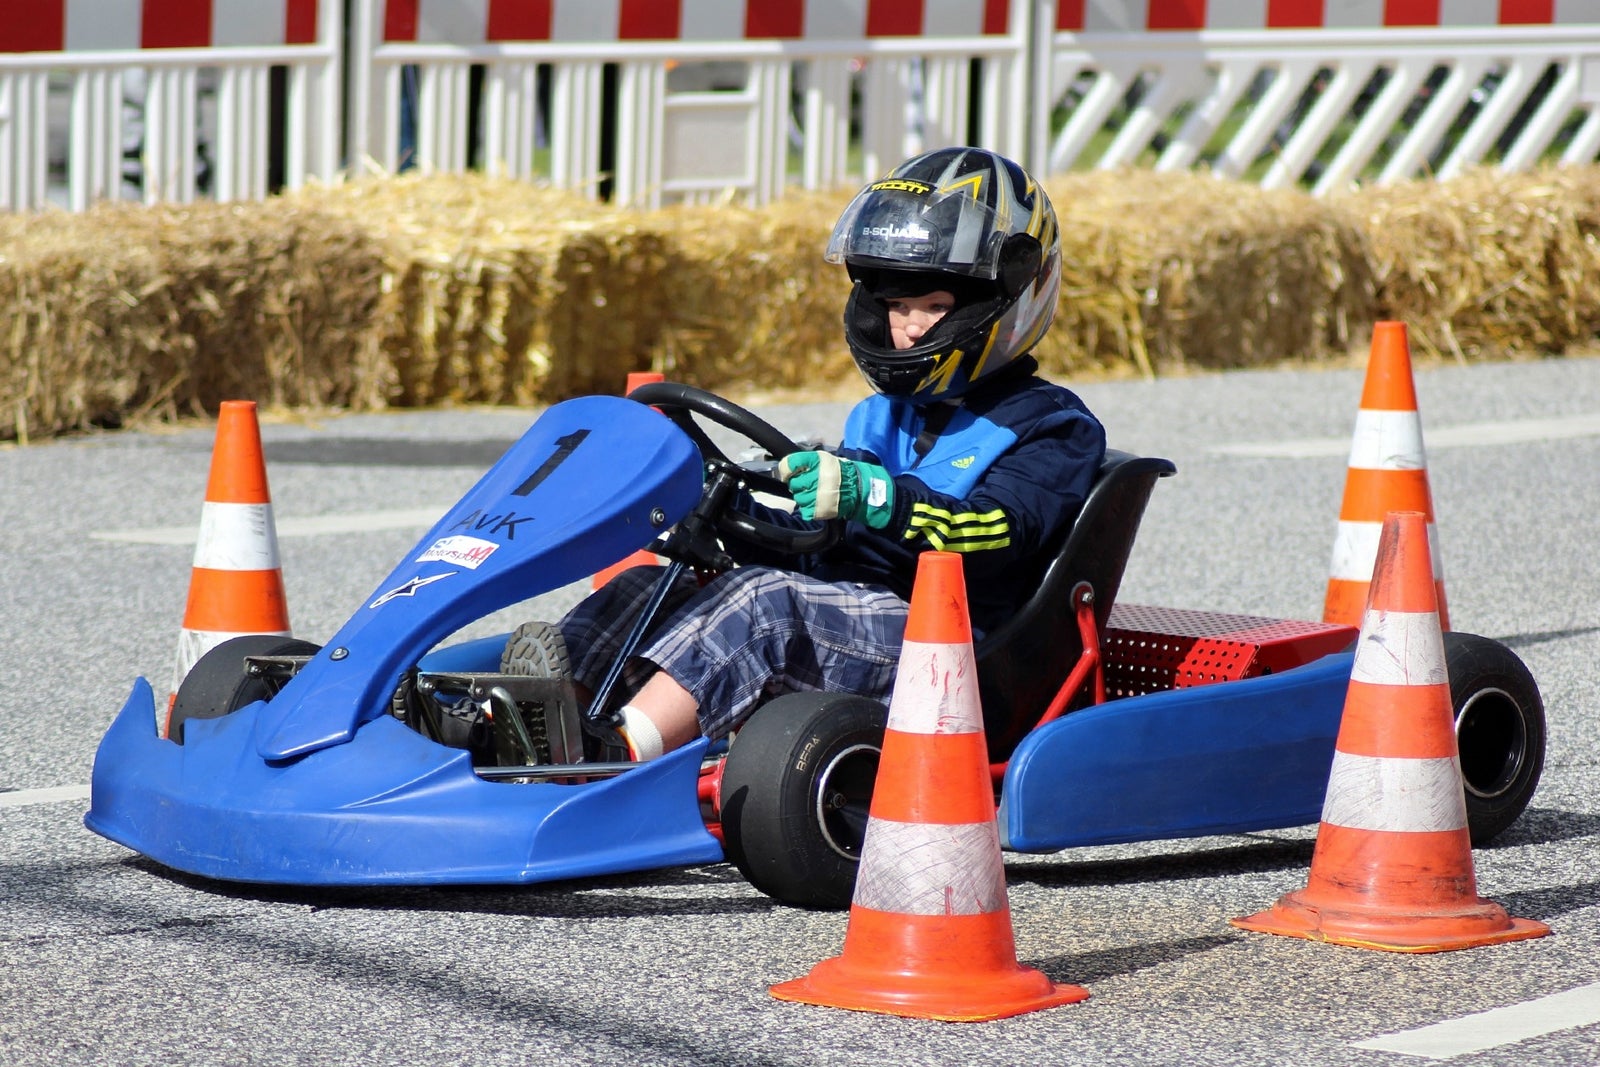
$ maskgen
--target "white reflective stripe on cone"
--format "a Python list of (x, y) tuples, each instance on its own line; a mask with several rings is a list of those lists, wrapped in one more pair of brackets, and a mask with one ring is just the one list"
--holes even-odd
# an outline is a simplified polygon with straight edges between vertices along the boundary
[(1336, 750), (1322, 816), (1324, 823), (1357, 830), (1407, 832), (1430, 832), (1460, 830), (1468, 825), (1460, 768), (1455, 758), (1406, 758), (1359, 756)]
[(1348, 466), (1354, 468), (1381, 470), (1415, 470), (1425, 468), (1425, 455), (1419, 414), (1415, 411), (1400, 411), (1359, 409), (1356, 420)]
[[(224, 642), (235, 637), (244, 636), (243, 632), (226, 632), (183, 629), (179, 633), (176, 678), (179, 683), (204, 654)], [(290, 631), (271, 631), (271, 636), (292, 637)]]
[(197, 567), (216, 570), (257, 571), (280, 569), (271, 505), (209, 502), (204, 502), (193, 564)]
[[(1338, 525), (1330, 569), (1330, 577), (1334, 579), (1361, 582), (1371, 581), (1382, 527), (1381, 521), (1366, 522), (1341, 520)], [(1427, 523), (1430, 554), (1435, 582), (1442, 580), (1442, 565), (1435, 522)]]
[(1403, 612), (1369, 608), (1364, 614), (1351, 680), (1381, 685), (1410, 686), (1448, 684), (1445, 655), (1438, 617), (1435, 612)]
[(983, 728), (974, 655), (970, 644), (957, 645), (906, 641), (903, 646), (887, 721), (888, 729), (911, 734), (955, 734), (980, 732)]
[(854, 895), (854, 905), (884, 912), (917, 915), (966, 915), (989, 914), (1009, 908), (996, 823), (944, 824), (908, 823), (874, 817), (869, 820)]

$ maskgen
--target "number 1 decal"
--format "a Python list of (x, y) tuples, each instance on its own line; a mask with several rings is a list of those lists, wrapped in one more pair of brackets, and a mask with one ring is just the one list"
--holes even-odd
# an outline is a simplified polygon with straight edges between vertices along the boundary
[(589, 434), (588, 428), (574, 432), (557, 439), (555, 452), (520, 486), (511, 495), (527, 496), (554, 472), (562, 463), (566, 461)]

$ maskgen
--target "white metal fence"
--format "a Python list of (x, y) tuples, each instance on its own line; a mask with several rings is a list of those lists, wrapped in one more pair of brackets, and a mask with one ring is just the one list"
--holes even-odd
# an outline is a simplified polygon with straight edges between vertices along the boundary
[(546, 176), (559, 186), (605, 193), (618, 203), (648, 205), (734, 194), (760, 204), (780, 196), (792, 181), (811, 189), (845, 184), (853, 174), (880, 171), (921, 146), (973, 140), (1020, 153), (1025, 135), (1027, 19), (1016, 19), (1010, 32), (983, 34), (986, 0), (944, 0), (945, 15), (927, 13), (917, 23), (918, 36), (871, 36), (864, 2), (853, 5), (863, 17), (832, 26), (797, 23), (797, 36), (756, 37), (699, 26), (693, 13), (720, 7), (738, 16), (745, 6), (710, 0), (684, 0), (669, 39), (619, 41), (616, 5), (610, 22), (594, 17), (551, 26), (544, 40), (491, 40), (483, 21), (437, 6), (417, 9), (418, 20), (397, 33), (383, 0), (356, 0), (349, 145), (353, 157), (392, 172), (408, 163), (410, 116), (415, 118), (415, 160), (422, 166), (454, 171), (470, 164), (515, 176)]
[(1450, 177), (1469, 165), (1488, 163), (1519, 171), (1546, 159), (1590, 163), (1600, 152), (1600, 28), (1551, 25), (1245, 32), (1213, 31), (1191, 35), (1056, 35), (1050, 79), (1061, 92), (1052, 98), (1066, 120), (1048, 136), (1045, 170), (1141, 164), (1168, 171), (1203, 165), (1228, 178), (1250, 177), (1271, 188), (1303, 183), (1318, 194), (1358, 181), (1387, 182), (1421, 176)]
[[(218, 0), (199, 47), (140, 47), (140, 4), (109, 0), (28, 0), (0, 15), (0, 209), (23, 210), (54, 202), (78, 211), (100, 198), (189, 201), (203, 194), (225, 200), (261, 198), (276, 186), (298, 186), (311, 176), (332, 178), (339, 172), (343, 34), (339, 4), (307, 0)], [(288, 27), (294, 18), (303, 18), (305, 43), (289, 43)], [(36, 32), (18, 43), (22, 31)], [(191, 26), (177, 36), (193, 36)]]
[[(1600, 0), (1433, 0), (1428, 25), (1383, 25), (1399, 7), (1376, 0), (657, 0), (559, 0), (517, 6), (483, 0), (288, 0), (216, 0), (206, 47), (142, 47), (128, 9), (151, 13), (163, 0), (28, 0), (64, 12), (57, 37), (0, 21), (0, 209), (32, 209), (53, 202), (78, 210), (104, 197), (242, 199), (370, 168), (485, 169), (642, 206), (731, 196), (764, 204), (792, 189), (848, 186), (923, 148), (962, 141), (985, 144), (1024, 160), (1036, 173), (1135, 165), (1167, 170), (1199, 167), (1272, 186), (1302, 185), (1314, 192), (1422, 175), (1447, 176), (1477, 162), (1522, 170), (1542, 160), (1590, 162), (1600, 155)], [(114, 10), (129, 28), (121, 37), (98, 26), (96, 14)]]

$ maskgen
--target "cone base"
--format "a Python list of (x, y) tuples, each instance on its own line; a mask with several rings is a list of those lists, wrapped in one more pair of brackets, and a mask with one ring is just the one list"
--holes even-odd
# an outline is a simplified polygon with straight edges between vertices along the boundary
[(1394, 915), (1367, 909), (1333, 907), (1307, 902), (1301, 892), (1284, 895), (1272, 909), (1231, 921), (1231, 925), (1249, 931), (1281, 935), (1345, 946), (1406, 953), (1435, 953), (1540, 937), (1550, 933), (1547, 925), (1531, 920), (1510, 917), (1497, 903), (1479, 898), (1459, 908), (1443, 909), (1434, 914)]
[(805, 977), (769, 987), (771, 995), (780, 1000), (905, 1017), (957, 1022), (981, 1022), (1016, 1016), (1039, 1010), (1080, 1002), (1089, 997), (1089, 990), (1076, 985), (1052, 983), (1042, 972), (1022, 966), (988, 974), (965, 974), (958, 977), (922, 977), (852, 966), (839, 956), (821, 962)]

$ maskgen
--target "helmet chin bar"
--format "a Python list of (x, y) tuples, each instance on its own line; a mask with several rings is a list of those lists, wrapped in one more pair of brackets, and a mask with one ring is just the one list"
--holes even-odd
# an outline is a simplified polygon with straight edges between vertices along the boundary
[(962, 363), (981, 350), (997, 316), (1003, 313), (1007, 303), (1001, 296), (952, 310), (930, 328), (917, 344), (907, 349), (893, 349), (885, 307), (858, 282), (851, 292), (845, 318), (847, 338), (855, 362), (874, 389), (888, 396), (912, 397), (918, 401), (958, 400), (974, 382), (967, 382), (963, 368), (954, 368), (949, 375), (950, 388), (928, 396), (915, 396), (919, 388), (947, 354), (960, 351)]

